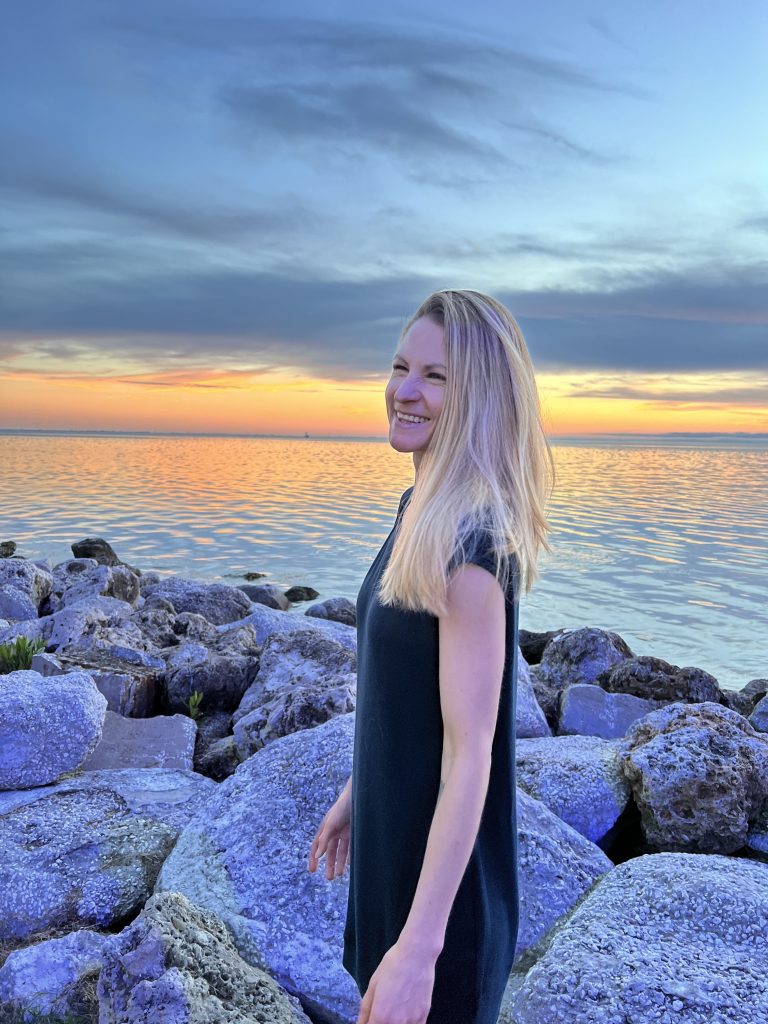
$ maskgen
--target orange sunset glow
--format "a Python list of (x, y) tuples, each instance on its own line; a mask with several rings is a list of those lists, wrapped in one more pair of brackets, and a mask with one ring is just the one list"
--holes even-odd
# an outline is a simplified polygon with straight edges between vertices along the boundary
[[(195, 372), (128, 374), (20, 371), (0, 375), (0, 427), (25, 429), (136, 430), (263, 434), (309, 434), (316, 436), (386, 437), (387, 429), (383, 397), (387, 374), (376, 380), (326, 380), (279, 370), (262, 373), (203, 370)], [(657, 433), (670, 431), (755, 432), (768, 430), (768, 406), (746, 374), (665, 374), (541, 373), (537, 377), (547, 429), (554, 435), (601, 433)]]

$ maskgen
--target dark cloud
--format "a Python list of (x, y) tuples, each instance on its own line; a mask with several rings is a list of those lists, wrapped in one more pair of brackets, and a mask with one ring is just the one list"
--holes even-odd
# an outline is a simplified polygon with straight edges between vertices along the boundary
[(292, 366), (321, 377), (378, 376), (386, 368), (403, 322), (431, 290), (442, 287), (471, 287), (490, 291), (509, 307), (522, 326), (538, 368), (551, 370), (604, 369), (648, 371), (739, 370), (768, 367), (768, 306), (762, 265), (721, 270), (702, 268), (684, 273), (659, 272), (633, 284), (586, 292), (558, 290), (526, 291), (483, 287), (482, 282), (453, 282), (409, 275), (357, 281), (319, 280), (314, 270), (284, 274), (224, 269), (177, 272), (168, 268), (92, 282), (82, 278), (74, 288), (68, 281), (45, 276), (22, 292), (9, 288), (0, 304), (0, 324), (8, 335), (46, 338), (76, 336), (83, 344), (88, 339), (117, 358), (138, 357), (159, 368), (190, 360), (201, 366), (226, 352), (227, 362)]
[(759, 406), (763, 407), (768, 406), (768, 381), (760, 386), (733, 386), (725, 388), (701, 388), (697, 390), (664, 387), (663, 382), (653, 389), (626, 385), (611, 385), (603, 387), (577, 387), (565, 393), (565, 397), (572, 398), (626, 399), (635, 400), (644, 400), (655, 402), (688, 404), (694, 402), (710, 404), (744, 405), (750, 407)]
[[(451, 77), (442, 81), (452, 91), (463, 81), (469, 94), (477, 95), (477, 86), (468, 75), (471, 68), (481, 83), (498, 73), (529, 88), (537, 84), (598, 92), (616, 93), (646, 100), (653, 94), (628, 82), (608, 81), (573, 62), (532, 54), (480, 36), (434, 26), (425, 31), (394, 24), (378, 17), (338, 20), (302, 17), (262, 17), (252, 11), (243, 16), (192, 8), (187, 4), (173, 12), (172, 5), (134, 5), (117, 10), (104, 24), (115, 30), (139, 36), (145, 45), (176, 43), (191, 48), (223, 54), (241, 52), (258, 53), (263, 62), (258, 67), (270, 70), (311, 67), (318, 82), (322, 74), (346, 69), (366, 71), (405, 71), (420, 75), (426, 69), (441, 69)], [(463, 75), (456, 75), (457, 69), (464, 69)]]
[[(93, 214), (127, 220), (165, 235), (193, 240), (225, 242), (270, 234), (279, 237), (298, 228), (305, 230), (327, 223), (328, 219), (300, 202), (265, 205), (262, 209), (229, 207), (218, 197), (211, 195), (204, 202), (189, 200), (185, 203), (174, 195), (141, 195), (140, 186), (133, 182), (120, 183), (116, 180), (98, 180), (87, 169), (52, 165), (44, 166), (14, 165), (12, 156), (0, 164), (0, 190), (9, 195), (57, 201), (89, 213), (88, 223), (94, 229), (100, 222)], [(85, 256), (100, 244), (85, 241), (84, 246)], [(56, 242), (51, 242), (51, 250), (57, 249)]]

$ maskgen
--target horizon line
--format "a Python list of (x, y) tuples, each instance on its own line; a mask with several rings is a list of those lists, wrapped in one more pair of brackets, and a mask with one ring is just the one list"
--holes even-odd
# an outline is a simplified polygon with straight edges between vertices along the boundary
[[(10, 435), (19, 434), (83, 434), (87, 435), (144, 436), (221, 437), (264, 439), (269, 438), (311, 440), (341, 440), (388, 441), (389, 437), (382, 435), (361, 435), (339, 434), (329, 435), (304, 433), (300, 434), (252, 433), (239, 432), (173, 431), (159, 431), (144, 429), (123, 429), (119, 430), (87, 428), (50, 428), (0, 427), (0, 434)], [(768, 438), (768, 432), (728, 431), (683, 431), (649, 432), (607, 431), (603, 432), (580, 432), (568, 434), (548, 434), (549, 438), (612, 437), (731, 437)]]

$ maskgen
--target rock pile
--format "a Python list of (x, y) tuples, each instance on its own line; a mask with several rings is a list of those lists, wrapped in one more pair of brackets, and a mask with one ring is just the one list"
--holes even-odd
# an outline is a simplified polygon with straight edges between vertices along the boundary
[[(91, 537), (72, 548), (76, 557), (53, 567), (9, 554), (0, 561), (0, 646), (23, 636), (43, 647), (31, 662), (0, 677), (0, 1014), (79, 1013), (105, 1024), (144, 1022), (355, 1021), (360, 997), (341, 964), (347, 885), (307, 871), (307, 853), (319, 823), (351, 773), (356, 687), (355, 606), (338, 597), (313, 606), (304, 617), (284, 613), (289, 601), (318, 595), (308, 587), (277, 595), (273, 586), (239, 587), (143, 572), (120, 561), (105, 541)], [(676, 1020), (680, 1024), (768, 1021), (768, 680), (753, 680), (733, 694), (702, 670), (635, 655), (620, 635), (595, 628), (520, 635), (516, 736), (519, 854), (521, 916), (517, 955), (499, 1020), (508, 1024)]]

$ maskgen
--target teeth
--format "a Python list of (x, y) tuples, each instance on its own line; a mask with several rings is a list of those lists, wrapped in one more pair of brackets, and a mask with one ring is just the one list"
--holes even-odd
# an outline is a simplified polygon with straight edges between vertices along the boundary
[(418, 423), (427, 422), (429, 418), (417, 417), (409, 416), (398, 412), (397, 414), (398, 418), (404, 421), (409, 422), (414, 422)]

